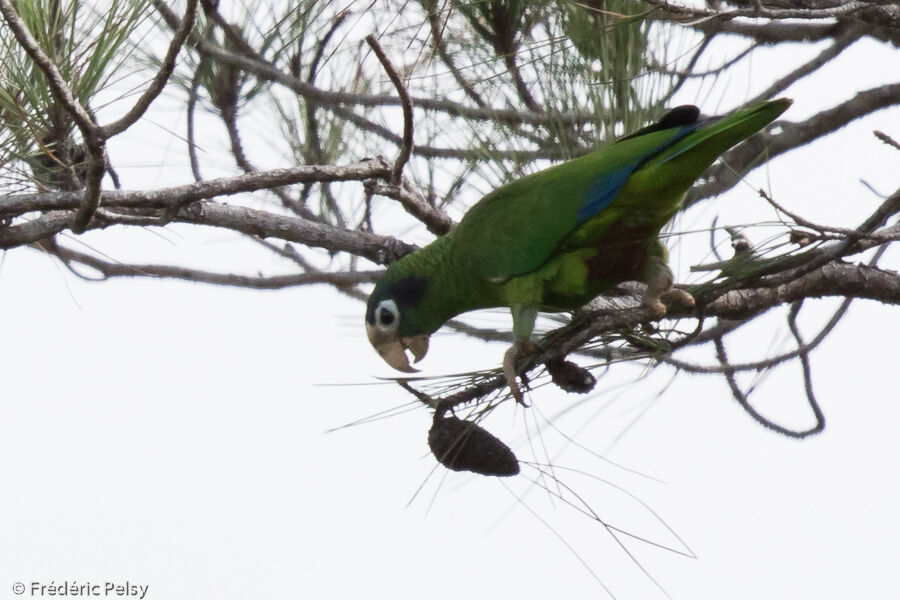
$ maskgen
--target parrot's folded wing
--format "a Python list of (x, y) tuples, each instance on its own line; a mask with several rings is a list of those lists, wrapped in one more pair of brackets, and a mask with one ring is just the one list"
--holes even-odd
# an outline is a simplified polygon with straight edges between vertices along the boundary
[(693, 130), (693, 125), (659, 131), (654, 131), (607, 145), (586, 155), (504, 185), (486, 196), (469, 210), (454, 233), (453, 251), (456, 259), (485, 279), (498, 280), (529, 273), (544, 264), (564, 239), (583, 223), (607, 207), (613, 200), (636, 168), (649, 158), (675, 143)]
[[(719, 154), (761, 129), (788, 108), (791, 100), (782, 99), (758, 104), (725, 117), (698, 121), (695, 107), (680, 107), (671, 111), (657, 123), (583, 156), (504, 185), (486, 196), (468, 211), (455, 232), (453, 251), (456, 260), (482, 278), (495, 281), (526, 274), (539, 268), (553, 255), (563, 241), (586, 222), (608, 207), (615, 212), (644, 211), (641, 220), (661, 227), (678, 207), (681, 196)], [(611, 214), (601, 227), (613, 226), (620, 214)], [(624, 199), (610, 207), (621, 191)]]

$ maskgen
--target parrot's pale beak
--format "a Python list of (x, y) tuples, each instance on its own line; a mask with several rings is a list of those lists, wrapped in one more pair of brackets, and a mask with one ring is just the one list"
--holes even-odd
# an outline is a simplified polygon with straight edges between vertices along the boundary
[(395, 333), (386, 333), (367, 323), (366, 328), (369, 341), (382, 358), (392, 367), (397, 370), (408, 373), (414, 373), (419, 371), (410, 365), (407, 349), (413, 356), (414, 362), (420, 361), (427, 353), (429, 345), (429, 336), (425, 335), (410, 337), (401, 337)]

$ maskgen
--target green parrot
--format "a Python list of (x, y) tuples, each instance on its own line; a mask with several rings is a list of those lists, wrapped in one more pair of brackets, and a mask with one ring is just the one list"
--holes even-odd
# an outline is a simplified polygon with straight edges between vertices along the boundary
[(670, 110), (657, 122), (584, 155), (514, 181), (487, 194), (466, 213), (455, 229), (425, 247), (391, 264), (369, 297), (365, 319), (367, 335), (374, 348), (392, 368), (413, 373), (407, 350), (416, 363), (426, 355), (430, 335), (452, 318), (464, 312), (491, 307), (511, 307), (515, 345), (505, 354), (504, 371), (513, 396), (521, 402), (522, 396), (516, 381), (516, 358), (530, 341), (538, 311), (572, 311), (623, 281), (641, 281), (648, 285), (641, 304), (665, 315), (665, 300), (694, 305), (691, 296), (672, 288), (673, 278), (659, 233), (681, 206), (687, 189), (721, 154), (769, 124), (789, 107), (791, 100), (782, 99), (761, 103), (727, 116), (701, 119), (698, 107), (682, 106)]

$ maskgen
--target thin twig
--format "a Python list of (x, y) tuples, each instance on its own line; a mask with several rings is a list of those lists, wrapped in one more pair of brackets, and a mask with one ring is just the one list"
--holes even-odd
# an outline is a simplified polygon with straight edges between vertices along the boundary
[(808, 404), (816, 420), (816, 424), (806, 431), (798, 432), (796, 437), (805, 437), (819, 433), (824, 430), (825, 424), (824, 414), (814, 394), (809, 357), (809, 349), (805, 348), (805, 343), (799, 330), (796, 320), (804, 301), (800, 300), (793, 303), (789, 311), (788, 320), (789, 328), (800, 350), (799, 357), (803, 374), (804, 384)]
[(883, 236), (876, 232), (864, 233), (857, 229), (852, 229), (821, 225), (813, 222), (786, 208), (777, 202), (764, 190), (760, 189), (757, 193), (770, 204), (777, 211), (787, 216), (797, 225), (808, 228), (820, 233), (826, 233), (839, 235), (845, 238), (862, 239), (873, 241), (892, 241), (891, 236)]
[(190, 83), (186, 108), (187, 132), (187, 136), (186, 140), (191, 170), (196, 182), (203, 180), (200, 170), (197, 154), (197, 147), (195, 139), (195, 116), (199, 90), (207, 60), (205, 56), (201, 55)]
[(900, 104), (900, 82), (883, 85), (856, 93), (853, 97), (831, 108), (822, 111), (803, 121), (795, 122), (780, 120), (769, 126), (769, 132), (780, 127), (780, 133), (758, 133), (723, 155), (719, 163), (708, 169), (704, 175), (705, 182), (694, 186), (687, 195), (683, 206), (688, 207), (701, 200), (723, 193), (738, 183), (744, 174), (757, 164), (763, 155), (768, 160), (827, 135), (861, 117), (889, 106)]
[(259, 289), (279, 289), (303, 285), (318, 284), (327, 284), (339, 287), (374, 282), (384, 271), (344, 272), (322, 272), (269, 276), (251, 276), (238, 274), (210, 272), (203, 270), (177, 266), (149, 264), (125, 264), (102, 259), (96, 256), (77, 251), (55, 244), (51, 252), (69, 266), (80, 264), (91, 268), (99, 276), (90, 277), (79, 271), (72, 269), (80, 277), (96, 281), (102, 281), (106, 279), (128, 277), (171, 278), (213, 284)]
[(864, 35), (864, 27), (860, 26), (851, 27), (834, 39), (833, 43), (813, 58), (776, 81), (755, 97), (747, 101), (748, 106), (774, 97), (807, 75), (816, 71), (825, 64), (835, 58)]
[(450, 16), (450, 12), (448, 9), (444, 22), (440, 24), (439, 17), (442, 12), (436, 9), (431, 10), (427, 10), (427, 16), (431, 30), (431, 36), (434, 50), (448, 68), (454, 79), (460, 87), (478, 107), (484, 107), (488, 105), (474, 88), (472, 84), (466, 80), (462, 73), (458, 68), (447, 50), (446, 44), (443, 38), (443, 33), (449, 22)]
[[(375, 106), (402, 106), (402, 99), (389, 95), (374, 95), (324, 90), (316, 87), (301, 79), (281, 71), (269, 63), (236, 53), (214, 43), (199, 38), (195, 40), (199, 51), (207, 54), (223, 63), (238, 67), (251, 73), (263, 80), (276, 82), (299, 94), (324, 106), (338, 105)], [(586, 111), (559, 113), (531, 113), (514, 110), (489, 107), (474, 107), (448, 100), (417, 96), (409, 98), (415, 106), (428, 110), (438, 111), (457, 117), (506, 123), (526, 123), (539, 125), (548, 123), (581, 124), (594, 121), (594, 115)], [(181, 21), (162, 0), (151, 0), (170, 28), (177, 28)]]
[(188, 0), (184, 16), (170, 43), (165, 56), (151, 83), (138, 100), (127, 113), (117, 120), (101, 127), (100, 134), (104, 139), (108, 139), (126, 130), (139, 120), (165, 87), (175, 67), (176, 59), (184, 44), (192, 30), (196, 14), (197, 0)]
[(900, 144), (892, 138), (883, 132), (876, 130), (872, 132), (878, 139), (885, 143), (899, 150), (900, 150)]
[(393, 166), (390, 181), (396, 184), (400, 183), (403, 168), (409, 159), (413, 148), (413, 107), (408, 90), (378, 41), (373, 34), (368, 34), (365, 39), (381, 63), (388, 76), (392, 82), (401, 100), (404, 123), (402, 143), (400, 151)]
[(453, 222), (445, 212), (433, 206), (412, 186), (404, 179), (398, 184), (384, 184), (372, 179), (367, 184), (367, 190), (375, 194), (389, 197), (398, 201), (408, 213), (424, 224), (434, 235), (444, 235), (452, 228)]

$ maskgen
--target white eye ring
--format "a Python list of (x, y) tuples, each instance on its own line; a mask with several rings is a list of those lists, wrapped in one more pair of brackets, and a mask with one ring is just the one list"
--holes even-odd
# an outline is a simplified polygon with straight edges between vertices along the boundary
[(390, 299), (380, 301), (375, 310), (375, 320), (378, 330), (389, 333), (396, 331), (399, 326), (399, 311), (396, 302)]

